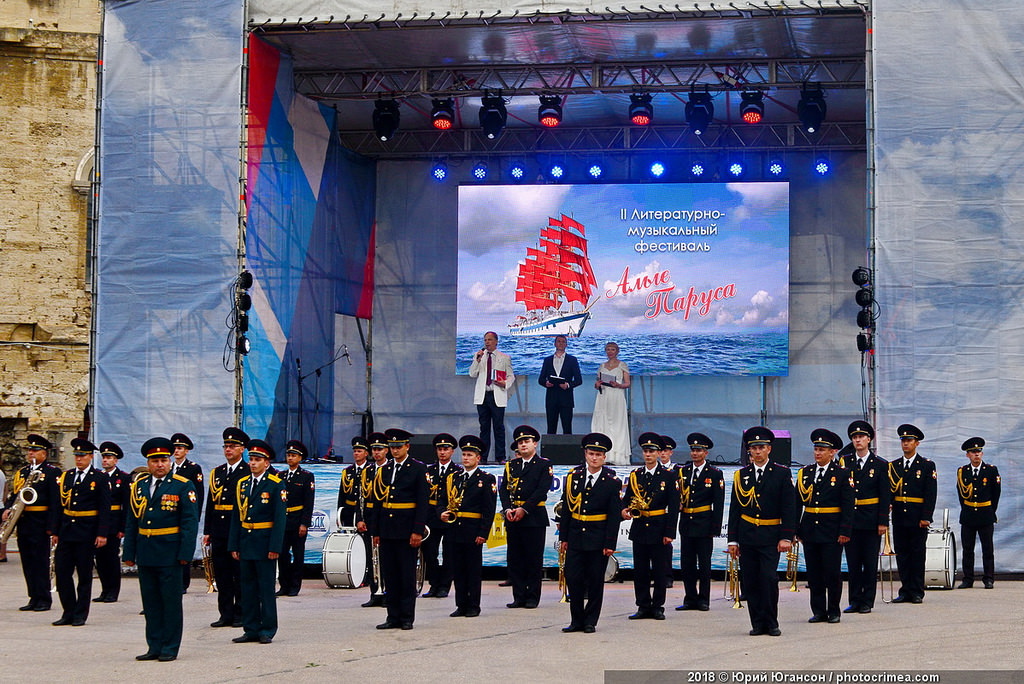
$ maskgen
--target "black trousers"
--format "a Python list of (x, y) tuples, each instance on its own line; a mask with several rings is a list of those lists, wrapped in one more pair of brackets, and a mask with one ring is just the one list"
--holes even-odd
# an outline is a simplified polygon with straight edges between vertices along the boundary
[(923, 598), (925, 594), (924, 580), (927, 539), (928, 532), (927, 528), (893, 525), (893, 542), (901, 583), (898, 594), (906, 598)]
[(275, 591), (275, 578), (276, 562), (269, 559), (239, 561), (240, 577), (243, 587), (241, 599), (242, 619), (244, 634), (273, 637), (276, 633), (278, 626)]
[[(88, 541), (60, 541), (57, 546), (54, 559), (56, 587), (63, 611), (63, 617), (75, 620), (84, 620), (88, 617), (91, 600), (92, 573), (95, 548), (95, 539)], [(76, 573), (78, 578), (77, 591), (74, 577)]]
[(813, 616), (839, 617), (842, 592), (842, 577), (841, 573), (842, 547), (838, 542), (802, 542), (810, 591), (810, 606)]
[(181, 566), (182, 582), (182, 593), (185, 593), (190, 586), (191, 582), (191, 563), (188, 563)]
[(114, 600), (118, 600), (121, 583), (121, 566), (120, 555), (121, 541), (115, 533), (107, 537), (107, 543), (102, 547), (95, 550), (95, 562), (97, 574), (100, 581), (100, 597)]
[(451, 587), (453, 579), (453, 570), (451, 561), (448, 557), (449, 551), (449, 546), (446, 542), (443, 547), (444, 551), (443, 559), (439, 558), (442, 547), (442, 542), (445, 542), (451, 525), (441, 521), (437, 520), (430, 524), (431, 535), (420, 544), (423, 556), (425, 578), (432, 590), (448, 592)]
[(281, 591), (286, 594), (293, 595), (298, 594), (301, 588), (304, 565), (304, 559), (306, 536), (300, 536), (298, 530), (285, 531), (282, 550), (278, 559), (278, 575)]
[(503, 461), (507, 446), (504, 420), (505, 412), (505, 407), (500, 407), (496, 405), (493, 391), (485, 392), (483, 403), (477, 405), (478, 416), (480, 429), (480, 438), (483, 442), (483, 450), (481, 456), (481, 462), (487, 462), (491, 444), (491, 434), (493, 426), (494, 442), (494, 461)]
[(417, 595), (415, 583), (415, 571), (418, 549), (411, 547), (408, 538), (398, 539), (380, 538), (379, 551), (381, 573), (386, 591), (385, 604), (387, 611), (387, 622), (394, 624), (413, 623), (415, 616), (415, 606)]
[(608, 560), (601, 550), (577, 550), (570, 543), (566, 552), (564, 572), (570, 607), (571, 625), (583, 627), (596, 625), (600, 616), (603, 603), (604, 576)]
[(240, 568), (239, 561), (235, 560), (227, 550), (227, 538), (211, 537), (211, 557), (217, 588), (217, 599), (220, 619), (231, 622), (238, 622), (242, 619)]
[(636, 605), (642, 610), (663, 609), (666, 593), (666, 577), (665, 568), (671, 558), (672, 546), (667, 544), (657, 543), (641, 543), (633, 542), (634, 575), (634, 589)]
[(33, 607), (50, 608), (52, 601), (50, 579), (50, 537), (43, 531), (23, 531), (19, 520), (18, 539), (18, 544), (22, 567), (30, 603)]
[(740, 545), (740, 575), (741, 589), (747, 602), (748, 613), (752, 628), (760, 630), (768, 630), (778, 628), (778, 612), (779, 582), (777, 572), (780, 554), (776, 544), (770, 545)]
[(574, 407), (570, 406), (546, 406), (547, 424), (547, 434), (556, 434), (558, 422), (561, 422), (563, 434), (572, 434), (572, 424)]
[(975, 577), (975, 541), (976, 537), (980, 538), (982, 550), (983, 570), (983, 580), (987, 582), (994, 582), (994, 553), (993, 540), (994, 524), (976, 526), (961, 524), (961, 536), (963, 548), (963, 564), (962, 562), (964, 581), (973, 582)]
[(451, 556), (450, 563), (454, 578), (456, 607), (461, 610), (479, 610), (481, 599), (482, 567), (483, 544), (455, 542), (446, 542), (445, 549), (445, 554)]
[(366, 570), (361, 585), (367, 585), (370, 589), (371, 600), (377, 592), (378, 588), (374, 575), (372, 561), (372, 536), (368, 533), (359, 533), (364, 542)]
[(508, 580), (512, 584), (513, 601), (523, 603), (539, 603), (541, 595), (541, 584), (543, 576), (543, 556), (546, 532), (546, 527), (521, 527), (518, 522), (506, 526), (507, 540), (507, 562)]
[(181, 565), (167, 566), (138, 566), (139, 585), (146, 624), (145, 633), (149, 653), (168, 656), (177, 656), (181, 644), (183, 620), (181, 575)]
[(877, 533), (877, 528), (871, 529), (852, 529), (849, 541), (844, 546), (848, 569), (848, 598), (851, 606), (873, 608), (875, 599), (878, 581), (877, 579), (881, 538)]
[(708, 605), (710, 601), (711, 581), (711, 566), (713, 547), (713, 537), (691, 537), (681, 536), (680, 563), (685, 591), (684, 598), (684, 605)]

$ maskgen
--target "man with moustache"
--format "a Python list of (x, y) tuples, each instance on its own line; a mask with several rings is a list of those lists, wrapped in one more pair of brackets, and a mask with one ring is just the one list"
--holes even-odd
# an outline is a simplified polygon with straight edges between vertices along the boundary
[(852, 472), (855, 494), (853, 520), (849, 540), (844, 546), (848, 569), (848, 590), (849, 606), (842, 612), (867, 614), (871, 612), (876, 597), (879, 556), (881, 541), (888, 529), (890, 500), (891, 495), (888, 478), (888, 462), (878, 457), (870, 445), (875, 435), (873, 427), (864, 420), (855, 420), (847, 427), (853, 453), (840, 459), (841, 466)]
[(567, 340), (566, 335), (557, 335), (554, 339), (555, 352), (544, 359), (538, 381), (541, 386), (546, 388), (545, 403), (547, 418), (547, 434), (556, 434), (558, 422), (561, 421), (563, 434), (572, 434), (572, 425), (574, 402), (574, 388), (580, 386), (583, 380), (577, 359), (566, 352)]
[(714, 445), (713, 441), (704, 434), (695, 432), (689, 434), (686, 439), (690, 449), (691, 462), (681, 467), (679, 474), (681, 508), (679, 520), (680, 546), (680, 561), (685, 593), (683, 603), (675, 609), (708, 611), (710, 604), (711, 564), (714, 538), (720, 535), (724, 511), (724, 479), (722, 471), (706, 462), (709, 451)]
[(219, 617), (210, 627), (242, 627), (240, 568), (238, 560), (232, 557), (228, 545), (232, 519), (238, 515), (236, 507), (236, 494), (238, 482), (244, 477), (248, 476), (250, 471), (242, 456), (249, 442), (249, 436), (237, 427), (228, 427), (222, 433), (225, 462), (212, 470), (209, 477), (209, 495), (206, 501), (203, 544), (211, 547), (210, 554), (218, 588), (217, 597)]
[(790, 551), (795, 527), (795, 494), (789, 468), (768, 461), (775, 435), (767, 427), (755, 426), (745, 431), (742, 442), (748, 449), (751, 463), (735, 472), (733, 483), (728, 528), (728, 549), (733, 558), (740, 561), (741, 590), (746, 599), (751, 626), (750, 635), (781, 636), (778, 624), (778, 568), (780, 554)]
[(439, 562), (439, 552), (450, 528), (446, 525), (440, 524), (440, 513), (444, 510), (440, 503), (442, 491), (449, 474), (462, 470), (462, 466), (452, 463), (452, 455), (457, 444), (454, 436), (447, 433), (440, 433), (432, 439), (437, 461), (426, 466), (430, 487), (428, 503), (432, 507), (428, 522), (431, 533), (423, 542), (421, 547), (425, 574), (429, 587), (422, 597), (428, 598), (432, 597), (443, 598), (448, 596), (453, 578), (452, 566), (446, 550), (443, 562)]
[(101, 460), (103, 469), (101, 479), (106, 479), (110, 489), (111, 499), (109, 530), (106, 544), (96, 549), (95, 554), (96, 571), (101, 585), (100, 595), (92, 600), (99, 603), (112, 603), (118, 600), (121, 583), (121, 541), (124, 536), (130, 493), (130, 476), (118, 467), (118, 462), (123, 456), (123, 451), (115, 442), (107, 441), (100, 445)]
[(963, 580), (958, 588), (972, 588), (975, 576), (975, 539), (980, 537), (983, 559), (983, 587), (991, 590), (994, 586), (994, 556), (993, 539), (994, 525), (997, 521), (997, 509), (1001, 492), (1001, 480), (997, 467), (983, 462), (984, 438), (972, 437), (963, 442), (962, 449), (970, 461), (958, 470), (957, 489), (961, 507), (959, 521), (961, 525), (961, 538), (963, 546)]
[(933, 462), (917, 454), (917, 447), (924, 438), (923, 431), (911, 424), (902, 424), (897, 429), (903, 453), (903, 457), (890, 462), (888, 472), (892, 502), (892, 519), (894, 548), (901, 584), (898, 594), (891, 602), (919, 604), (923, 602), (925, 590), (924, 578), (928, 529), (933, 516), (937, 493), (936, 469)]
[(287, 502), (283, 545), (278, 561), (278, 571), (280, 588), (276, 595), (293, 597), (298, 595), (301, 588), (304, 564), (305, 546), (314, 508), (315, 480), (313, 473), (301, 467), (302, 460), (308, 455), (308, 449), (300, 440), (290, 440), (286, 446), (286, 457), (287, 469), (277, 476), (283, 480)]
[[(201, 515), (204, 504), (205, 489), (203, 472), (201, 466), (188, 458), (188, 454), (195, 447), (192, 441), (186, 434), (178, 432), (171, 436), (171, 440), (173, 447), (173, 460), (171, 466), (171, 475), (180, 475), (192, 482), (196, 493), (198, 514)], [(182, 566), (183, 593), (187, 592), (191, 582), (191, 570), (192, 566), (191, 562)]]
[(366, 545), (367, 573), (369, 580), (370, 598), (360, 607), (381, 607), (385, 605), (385, 595), (379, 591), (380, 588), (372, 570), (372, 537), (368, 529), (368, 520), (376, 505), (372, 495), (376, 472), (389, 462), (390, 454), (387, 437), (384, 433), (374, 432), (369, 435), (367, 439), (373, 461), (361, 470), (358, 487), (359, 499), (355, 517), (357, 531), (362, 535)]
[(567, 474), (562, 489), (560, 513), (558, 519), (560, 552), (564, 553), (564, 577), (570, 605), (570, 624), (561, 630), (566, 633), (578, 632), (595, 633), (603, 604), (604, 576), (608, 559), (615, 551), (621, 518), (620, 481), (612, 469), (604, 466), (606, 455), (612, 446), (611, 439), (602, 433), (591, 433), (582, 438), (581, 445), (584, 452), (585, 464), (575, 468)]

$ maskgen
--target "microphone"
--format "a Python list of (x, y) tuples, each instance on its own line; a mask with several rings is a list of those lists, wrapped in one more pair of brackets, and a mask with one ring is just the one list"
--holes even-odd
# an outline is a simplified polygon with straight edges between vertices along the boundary
[(351, 359), (350, 356), (347, 345), (343, 344), (344, 353), (343, 356), (348, 361), (348, 365), (352, 365)]

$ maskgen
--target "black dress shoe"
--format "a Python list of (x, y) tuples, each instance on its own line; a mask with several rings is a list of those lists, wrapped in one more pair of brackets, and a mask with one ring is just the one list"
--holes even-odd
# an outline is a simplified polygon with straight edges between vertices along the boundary
[(781, 629), (777, 628), (770, 628), (767, 632), (769, 636), (776, 637), (781, 636), (782, 632)]
[(582, 626), (574, 624), (570, 624), (570, 625), (561, 629), (562, 633), (571, 633), (583, 631), (584, 628)]
[(30, 603), (23, 606), (19, 607), (18, 611), (31, 611), (35, 609), (35, 608), (34, 604)]
[(985, 580), (984, 583), (984, 588), (987, 589), (993, 589), (994, 587), (994, 582), (991, 580)]
[(228, 627), (233, 624), (229, 621), (222, 618), (214, 622), (210, 623), (210, 627), (216, 628), (223, 627)]
[(860, 612), (860, 610), (859, 606), (856, 606), (852, 604), (843, 610), (844, 613), (855, 613)]
[(437, 592), (432, 588), (431, 588), (426, 592), (425, 592), (420, 596), (423, 598), (431, 598), (436, 596)]
[(99, 603), (106, 603), (108, 599), (104, 596), (100, 596), (93, 599), (92, 598), (92, 602)]
[(272, 637), (268, 635), (261, 635), (257, 638), (260, 644), (268, 644), (272, 643)]
[(649, 615), (647, 611), (643, 609), (641, 609), (628, 616), (628, 619), (633, 620), (648, 619)]
[(372, 598), (370, 600), (362, 604), (361, 603), (361, 607), (374, 607), (378, 605), (375, 600)]
[(135, 656), (136, 661), (142, 661), (157, 660), (160, 654), (153, 652), (149, 652)]
[(511, 609), (514, 608), (521, 608), (525, 606), (525, 602), (516, 601), (509, 603), (506, 604), (506, 607)]
[(415, 627), (414, 626), (412, 622), (403, 622), (400, 626), (401, 631), (402, 630), (411, 630)]
[(232, 640), (233, 643), (244, 643), (257, 642), (259, 639), (259, 635), (252, 633), (243, 633), (242, 635), (234, 638)]
[(435, 591), (434, 597), (439, 598), (444, 598), (448, 597), (450, 591), (446, 590), (441, 590), (436, 592)]
[(242, 619), (232, 620), (231, 626), (234, 628), (239, 628), (243, 627)]
[(911, 599), (901, 594), (892, 599), (891, 603), (909, 603)]
[(61, 618), (51, 623), (54, 626), (58, 626), (71, 625), (73, 620), (69, 617), (61, 617)]
[(702, 602), (697, 605), (697, 610), (701, 611), (705, 611), (705, 612), (710, 610), (709, 605), (710, 604)]
[(534, 601), (528, 601), (524, 603), (522, 607), (526, 609), (536, 609), (538, 606), (538, 602)]
[(869, 606), (861, 606), (858, 610), (857, 612), (861, 614), (868, 614), (872, 612), (872, 608)]
[(401, 627), (400, 623), (395, 623), (386, 621), (386, 622), (377, 625), (375, 629), (382, 630), (393, 629), (397, 629)]
[(512, 583), (508, 580), (506, 580), (501, 582), (497, 585), (500, 587), (508, 587), (512, 586)]
[(821, 623), (826, 622), (827, 618), (823, 615), (814, 615), (808, 619), (808, 623)]
[(86, 620), (81, 618), (77, 618), (72, 620), (72, 626), (83, 626), (86, 624)]
[(923, 603), (923, 599), (924, 598), (915, 596), (910, 599), (909, 600), (910, 603), (915, 604), (919, 604)]
[(288, 595), (287, 594), (287, 592), (283, 589), (282, 589), (275, 592), (275, 596), (279, 597)]
[(664, 609), (662, 608), (653, 609), (653, 610), (650, 614), (650, 618), (656, 620), (665, 620)]
[(298, 591), (290, 591), (285, 595), (288, 597), (297, 597), (299, 593)]
[(47, 604), (41, 605), (37, 605), (31, 609), (35, 612), (45, 612), (51, 610), (51, 605)]
[(481, 611), (477, 608), (473, 609), (470, 609), (465, 612), (465, 617), (469, 618), (478, 617)]
[(692, 604), (685, 603), (678, 606), (674, 610), (680, 611), (695, 610), (696, 606)]
[(973, 581), (971, 581), (963, 580), (957, 587), (957, 589), (968, 589), (973, 587)]
[(752, 628), (749, 632), (749, 636), (757, 636), (766, 634), (767, 630), (760, 628)]
[(176, 660), (176, 655), (166, 654), (165, 655), (161, 655), (156, 659), (160, 662), (170, 662)]
[(841, 620), (841, 616), (837, 614), (836, 615), (832, 615), (828, 616), (827, 621), (830, 624), (835, 624), (840, 622)]
[(583, 628), (583, 632), (586, 634), (591, 634), (596, 632), (596, 627), (593, 625), (585, 625)]
[(457, 608), (456, 610), (451, 613), (450, 613), (449, 617), (462, 617), (466, 615), (466, 611), (460, 608)]

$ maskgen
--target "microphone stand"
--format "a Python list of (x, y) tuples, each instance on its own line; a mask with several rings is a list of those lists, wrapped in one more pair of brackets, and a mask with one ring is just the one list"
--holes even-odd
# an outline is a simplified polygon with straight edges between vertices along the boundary
[[(296, 361), (298, 372), (297, 376), (299, 392), (299, 441), (303, 441), (302, 413), (303, 409), (302, 386), (305, 379), (311, 376), (316, 375), (315, 390), (315, 405), (311, 428), (313, 441), (317, 439), (316, 429), (319, 411), (319, 395), (322, 370), (334, 364), (342, 358), (346, 358), (350, 366), (352, 364), (347, 345), (343, 344), (340, 350), (327, 362), (306, 375), (302, 375), (298, 358)], [(311, 453), (319, 457), (318, 444), (313, 444)]]

